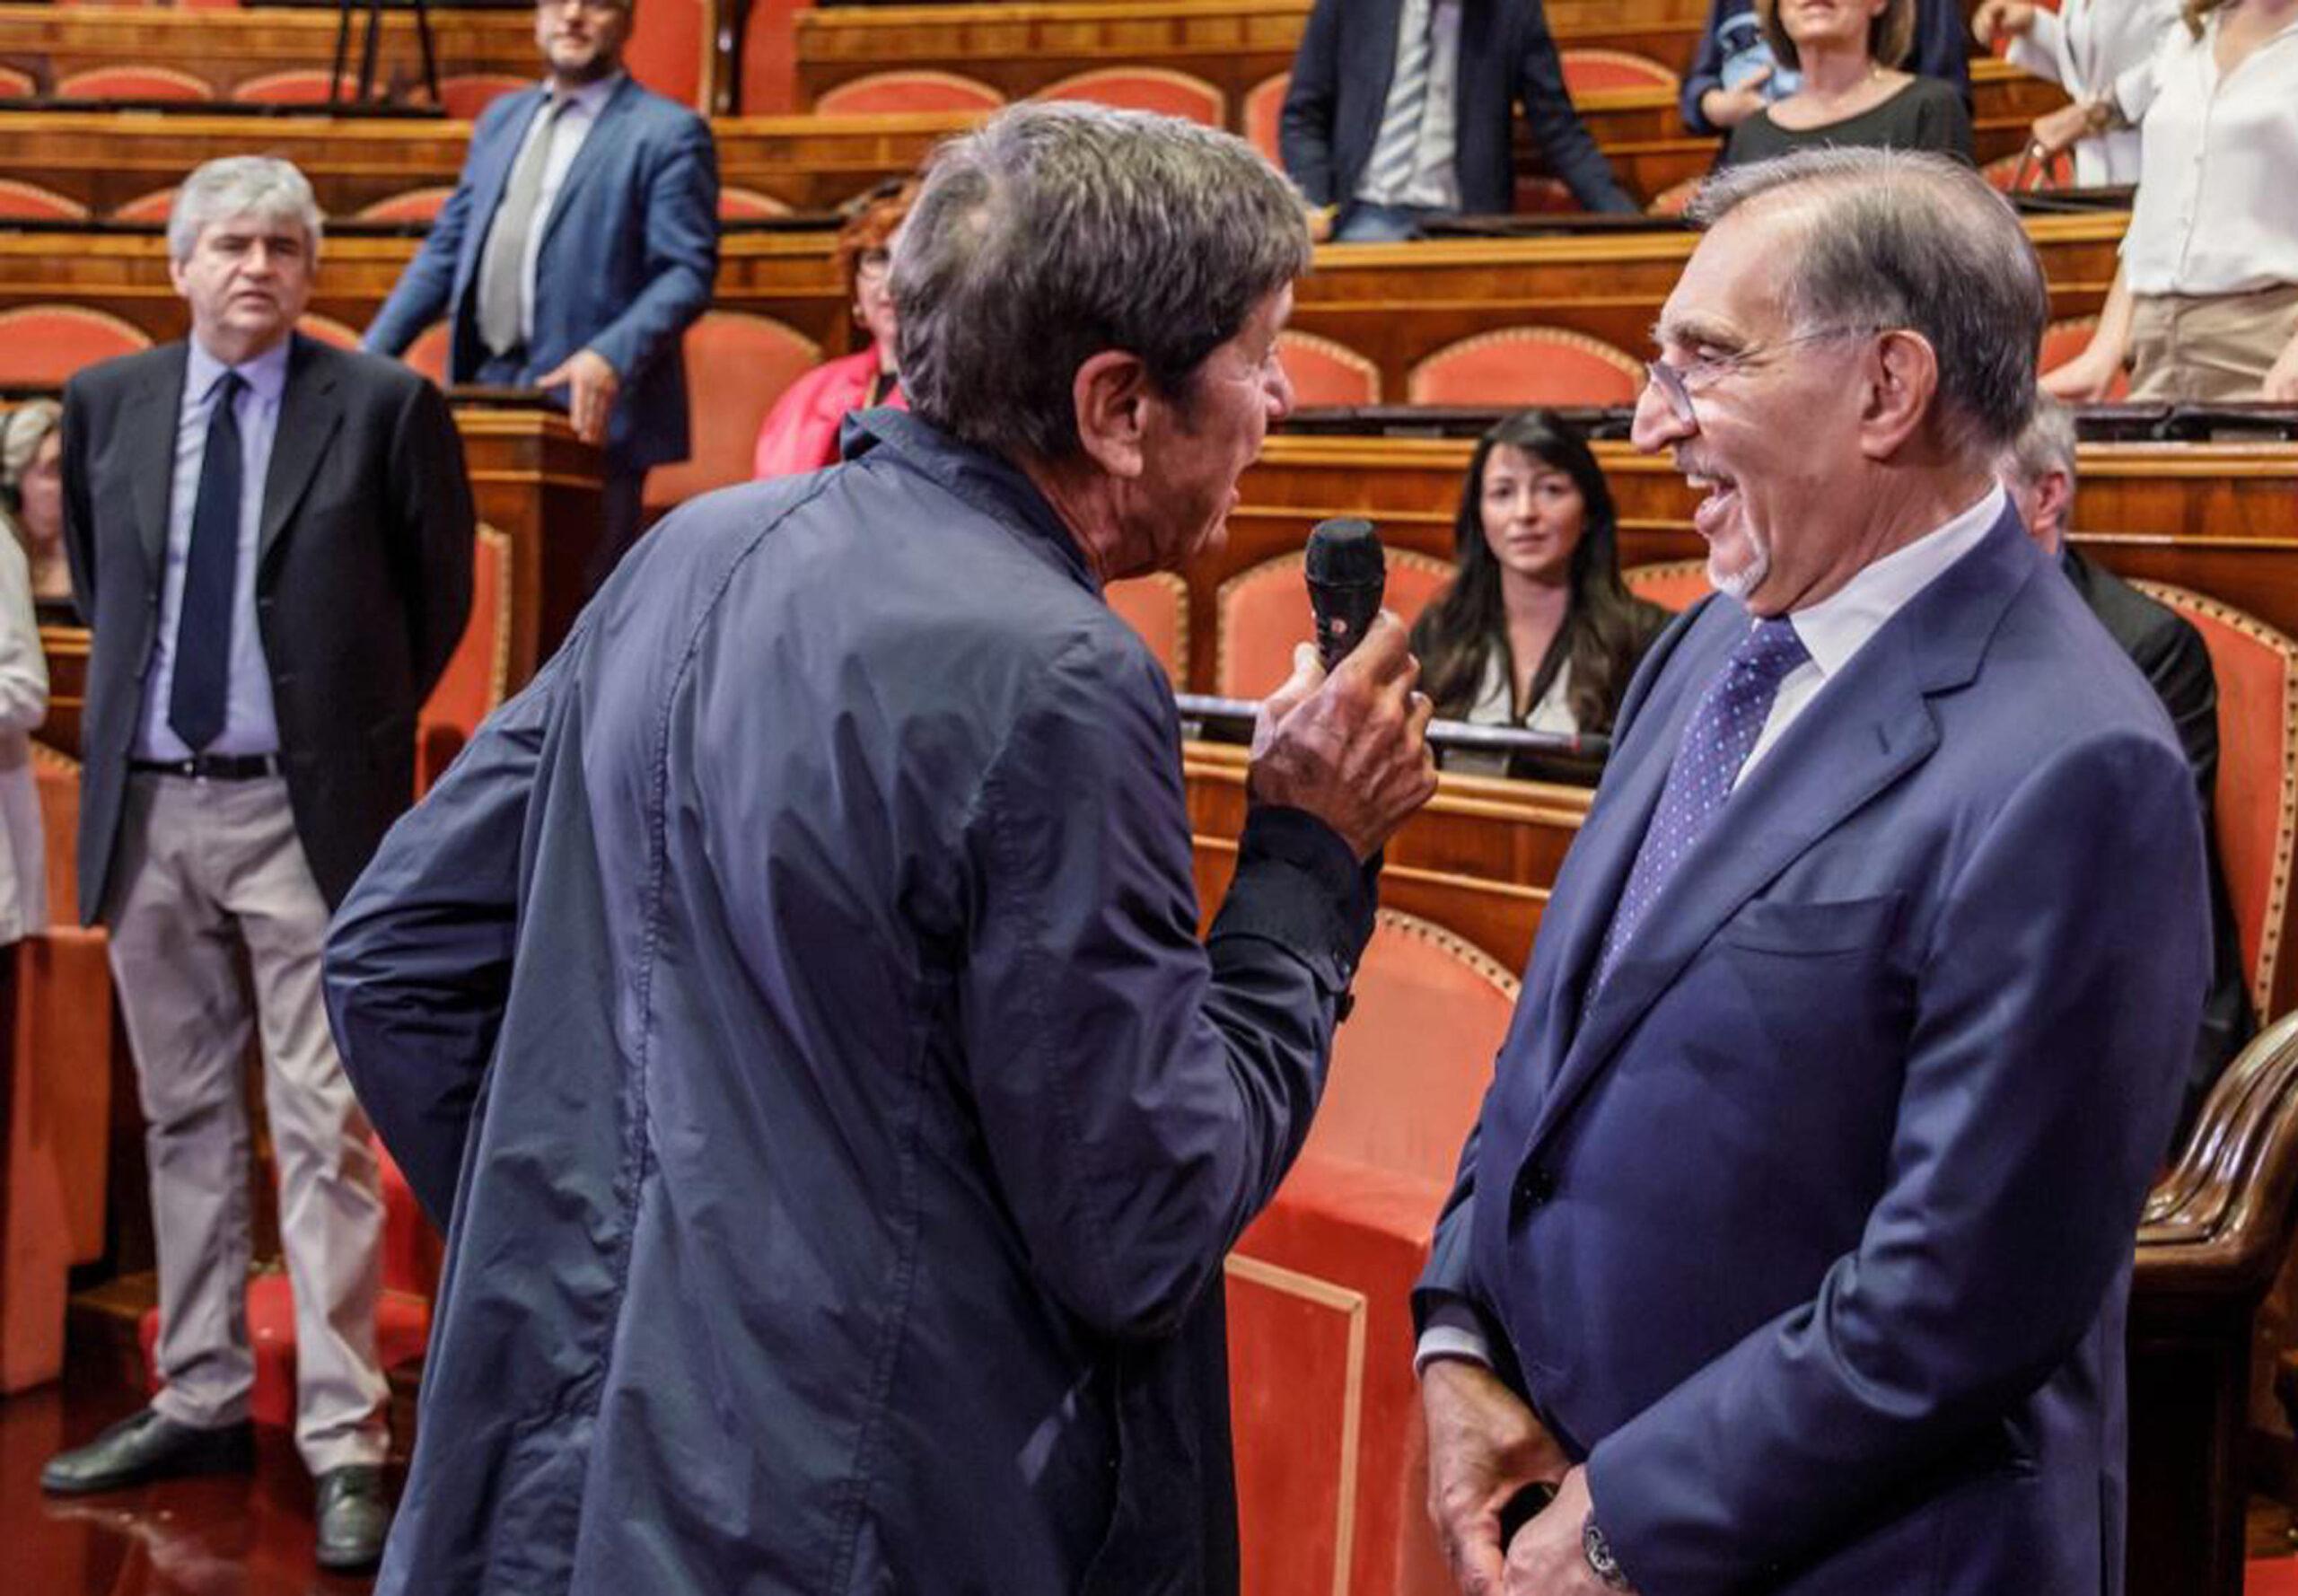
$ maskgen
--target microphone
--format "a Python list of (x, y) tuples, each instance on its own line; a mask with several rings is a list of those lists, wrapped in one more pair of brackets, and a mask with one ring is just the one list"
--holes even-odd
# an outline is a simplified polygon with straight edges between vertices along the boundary
[(1305, 572), (1322, 667), (1330, 671), (1356, 646), (1379, 614), (1386, 584), (1383, 551), (1372, 522), (1346, 517), (1327, 520), (1314, 527), (1306, 548)]

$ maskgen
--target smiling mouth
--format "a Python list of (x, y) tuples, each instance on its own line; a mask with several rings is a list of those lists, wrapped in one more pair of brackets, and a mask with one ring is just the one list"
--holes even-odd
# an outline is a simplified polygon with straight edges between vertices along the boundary
[(1740, 493), (1737, 479), (1720, 474), (1698, 472), (1687, 469), (1684, 473), (1686, 484), (1705, 495), (1695, 508), (1693, 517), (1695, 530), (1711, 541), (1724, 522), (1738, 506)]

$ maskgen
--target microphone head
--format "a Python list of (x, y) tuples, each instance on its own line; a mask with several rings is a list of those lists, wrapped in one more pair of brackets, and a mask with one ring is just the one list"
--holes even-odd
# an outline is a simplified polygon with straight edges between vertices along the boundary
[(1305, 574), (1311, 583), (1342, 585), (1379, 584), (1384, 583), (1385, 566), (1383, 552), (1373, 522), (1361, 518), (1338, 517), (1320, 522), (1312, 531), (1306, 549)]

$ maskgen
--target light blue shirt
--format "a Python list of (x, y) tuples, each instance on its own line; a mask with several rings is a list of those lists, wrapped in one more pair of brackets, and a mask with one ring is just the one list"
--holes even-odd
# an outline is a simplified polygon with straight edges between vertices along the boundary
[(257, 621), (255, 582), (262, 504), (286, 375), (290, 339), (236, 367), (228, 367), (205, 350), (195, 335), (189, 341), (185, 386), (178, 421), (158, 621), (134, 758), (168, 761), (188, 759), (193, 753), (168, 724), (179, 624), (196, 501), (217, 385), (227, 370), (236, 371), (245, 383), (233, 408), (241, 440), (241, 500), (233, 581), (232, 621), (225, 722), (219, 736), (202, 752), (223, 755), (276, 754), (280, 743), (272, 688)]

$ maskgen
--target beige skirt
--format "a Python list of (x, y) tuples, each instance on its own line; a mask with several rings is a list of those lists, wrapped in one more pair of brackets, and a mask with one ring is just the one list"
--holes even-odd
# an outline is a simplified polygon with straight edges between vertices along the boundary
[(2213, 402), (2259, 399), (2266, 374), (2298, 330), (2298, 285), (2283, 285), (2237, 294), (2197, 296), (2171, 294), (2135, 296), (2131, 345), (2133, 365), (2129, 399), (2134, 401)]

